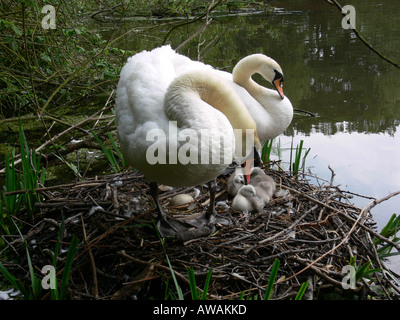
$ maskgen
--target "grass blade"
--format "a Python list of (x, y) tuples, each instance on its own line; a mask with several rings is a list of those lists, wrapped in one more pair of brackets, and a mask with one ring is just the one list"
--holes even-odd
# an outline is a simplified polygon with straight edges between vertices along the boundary
[(280, 261), (277, 259), (276, 258), (272, 267), (271, 272), (267, 286), (265, 293), (264, 300), (268, 300), (270, 299), (272, 295), (273, 285), (275, 281), (280, 264)]
[(62, 300), (66, 300), (67, 296), (67, 293), (69, 278), (73, 262), (77, 252), (78, 239), (74, 236), (73, 235), (68, 251), (65, 264), (61, 283), (60, 290), (59, 298)]
[(28, 292), (23, 285), (20, 280), (17, 279), (11, 274), (9, 272), (3, 265), (0, 261), (0, 271), (4, 276), (11, 284), (17, 290), (26, 298), (30, 297)]
[(200, 299), (202, 300), (206, 300), (206, 297), (208, 292), (209, 284), (211, 279), (212, 273), (212, 267), (210, 267), (210, 269), (208, 273), (206, 278), (204, 287), (202, 295)]
[(302, 284), (295, 298), (295, 300), (302, 300), (302, 298), (308, 286), (309, 282), (308, 281), (303, 283)]
[[(180, 300), (184, 300), (183, 293), (181, 287), (179, 285), (175, 276), (175, 273), (173, 269), (168, 256), (165, 251), (167, 261), (169, 266), (174, 283), (177, 291), (179, 301)], [(164, 246), (163, 247), (164, 249)]]
[(24, 245), (26, 252), (27, 259), (29, 271), (31, 279), (31, 291), (29, 295), (29, 299), (39, 299), (40, 297), (42, 286), (41, 288), (41, 283), (40, 279), (35, 276), (34, 271), (34, 270), (29, 252), (27, 244), (20, 230), (14, 220), (12, 220), (21, 238), (22, 242)]
[(269, 140), (267, 140), (264, 144), (263, 149), (262, 147), (261, 161), (265, 163), (270, 161), (271, 151), (272, 149), (273, 139)]
[(198, 292), (196, 284), (196, 280), (195, 278), (194, 271), (191, 267), (187, 267), (188, 276), (190, 289), (191, 291), (192, 300), (198, 300)]
[(183, 293), (181, 288), (179, 285), (175, 276), (175, 273), (173, 269), (166, 251), (164, 245), (164, 241), (162, 240), (157, 228), (156, 223), (153, 221), (154, 226), (158, 237), (161, 243), (163, 250), (165, 254), (168, 265), (171, 272), (172, 277), (177, 291), (179, 301), (180, 300), (184, 300)]

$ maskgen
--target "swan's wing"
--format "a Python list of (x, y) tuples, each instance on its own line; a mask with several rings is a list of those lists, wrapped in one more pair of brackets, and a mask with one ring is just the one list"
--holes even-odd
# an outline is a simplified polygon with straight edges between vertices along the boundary
[(129, 159), (128, 163), (132, 165), (142, 161), (144, 161), (141, 150), (146, 150), (152, 142), (146, 141), (146, 137), (149, 131), (153, 129), (167, 132), (168, 126), (168, 119), (164, 111), (164, 96), (169, 85), (176, 75), (174, 65), (171, 59), (171, 49), (162, 47), (149, 51), (143, 51), (129, 58), (127, 62), (121, 71), (117, 91), (115, 108), (117, 117), (118, 130), (121, 147), (126, 159)]
[[(196, 69), (212, 69), (211, 67), (177, 54), (168, 45), (149, 51), (143, 51), (131, 57), (121, 71), (120, 78), (117, 89), (116, 110), (121, 150), (127, 163), (142, 171), (149, 180), (175, 186), (192, 185), (208, 181), (226, 169), (225, 160), (217, 164), (193, 166), (174, 164), (164, 165), (160, 157), (160, 161), (154, 158), (160, 155), (165, 159), (166, 152), (160, 151), (163, 146), (173, 150), (185, 151), (194, 144), (192, 151), (196, 149), (195, 139), (187, 141), (185, 140), (169, 139), (170, 131), (177, 132), (176, 124), (169, 122), (173, 120), (179, 122), (182, 117), (186, 120), (188, 129), (195, 129), (198, 125), (196, 120), (200, 115), (192, 118), (186, 116), (190, 109), (181, 108), (176, 114), (166, 112), (164, 102), (167, 90), (173, 80), (180, 74)], [(209, 135), (213, 137), (220, 133), (220, 127), (226, 128), (227, 132), (223, 136), (229, 137), (229, 133), (233, 136), (231, 127), (228, 120), (216, 115), (220, 111), (213, 109), (208, 111), (199, 109), (209, 117), (210, 126)], [(210, 149), (214, 150), (213, 144), (220, 144), (219, 140), (211, 138)], [(205, 151), (198, 150), (200, 155), (208, 155), (209, 149), (205, 144)], [(187, 149), (181, 148), (177, 143), (187, 147)], [(225, 152), (220, 155), (229, 155), (229, 152)], [(179, 129), (180, 135), (184, 127)], [(155, 160), (153, 164), (148, 161)], [(152, 135), (149, 140), (149, 133)], [(175, 143), (172, 147), (170, 143)]]

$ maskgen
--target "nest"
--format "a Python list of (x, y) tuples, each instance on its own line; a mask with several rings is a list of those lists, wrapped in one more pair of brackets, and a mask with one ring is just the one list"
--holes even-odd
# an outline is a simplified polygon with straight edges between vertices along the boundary
[[(203, 288), (206, 277), (211, 267), (212, 275), (207, 294), (207, 299), (263, 298), (275, 258), (280, 261), (272, 299), (289, 299), (295, 296), (303, 282), (309, 282), (303, 299), (315, 299), (332, 298), (334, 294), (343, 297), (398, 299), (400, 290), (393, 284), (393, 279), (387, 276), (389, 270), (379, 257), (374, 239), (393, 245), (398, 251), (400, 246), (376, 232), (370, 209), (380, 201), (374, 200), (364, 210), (353, 206), (350, 199), (353, 195), (333, 185), (333, 170), (331, 181), (316, 180), (316, 185), (303, 178), (293, 176), (287, 172), (271, 170), (265, 171), (272, 176), (281, 192), (260, 212), (245, 214), (230, 209), (232, 198), (225, 192), (228, 175), (218, 176), (217, 212), (234, 222), (229, 226), (218, 226), (217, 231), (210, 236), (181, 243), (174, 238), (160, 239), (155, 228), (156, 213), (154, 203), (149, 193), (149, 185), (142, 175), (136, 171), (98, 177), (82, 182), (60, 185), (41, 189), (46, 199), (37, 205), (41, 210), (35, 217), (35, 224), (25, 224), (23, 232), (35, 270), (41, 270), (42, 266), (50, 263), (62, 220), (64, 224), (57, 272), (62, 269), (73, 234), (80, 240), (77, 254), (73, 263), (68, 290), (75, 299), (164, 299), (167, 295), (174, 297), (175, 289), (167, 259), (171, 262), (173, 271), (185, 297), (190, 299), (190, 292), (187, 268), (193, 268), (199, 292)], [(209, 203), (207, 185), (194, 188), (179, 189), (161, 188), (160, 193), (161, 204), (166, 208), (170, 198), (177, 194), (199, 191), (194, 203), (180, 208), (168, 208), (169, 214), (194, 214), (204, 211)], [(6, 249), (10, 249), (19, 256), (21, 262), (6, 265), (10, 272), (29, 279), (24, 246), (19, 237), (7, 238)], [(344, 266), (349, 265), (354, 256), (357, 268), (368, 266), (365, 270), (380, 269), (371, 279), (360, 278), (352, 289), (343, 287), (346, 274), (342, 272)]]

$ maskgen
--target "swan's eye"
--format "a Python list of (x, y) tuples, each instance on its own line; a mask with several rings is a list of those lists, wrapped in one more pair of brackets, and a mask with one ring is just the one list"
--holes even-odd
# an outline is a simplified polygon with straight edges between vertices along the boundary
[(282, 73), (276, 70), (274, 70), (275, 72), (275, 76), (272, 83), (282, 99), (284, 98), (283, 89), (282, 90), (284, 78)]
[(274, 69), (275, 75), (274, 79), (273, 80), (274, 82), (279, 79), (280, 79), (282, 83), (284, 81), (284, 77), (282, 73), (277, 70)]

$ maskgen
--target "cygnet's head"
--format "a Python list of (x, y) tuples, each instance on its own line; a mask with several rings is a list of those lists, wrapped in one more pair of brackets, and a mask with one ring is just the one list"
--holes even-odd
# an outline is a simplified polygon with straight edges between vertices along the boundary
[(261, 210), (264, 204), (261, 199), (260, 199), (256, 193), (256, 189), (251, 185), (246, 185), (242, 187), (241, 187), (237, 194), (232, 203), (232, 208), (235, 210), (245, 212), (250, 212), (255, 210), (257, 211)]
[(257, 197), (255, 187), (251, 185), (244, 185), (239, 189), (238, 193), (247, 198)]
[(227, 189), (228, 193), (232, 196), (236, 196), (236, 195), (238, 191), (245, 183), (243, 172), (243, 169), (241, 168), (236, 168), (236, 169), (228, 179), (227, 182)]
[(253, 178), (257, 176), (266, 175), (265, 173), (262, 169), (258, 167), (255, 167), (251, 169), (251, 178)]

